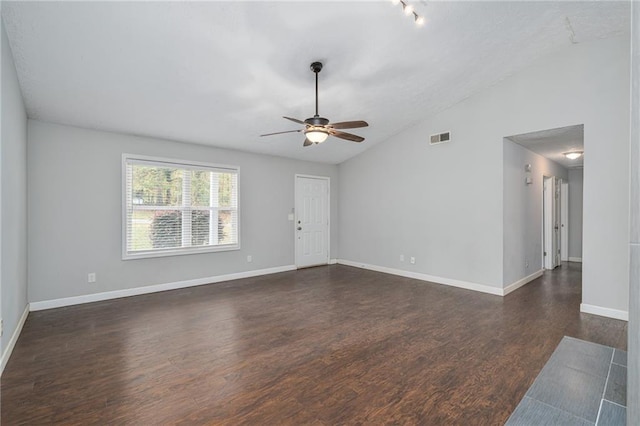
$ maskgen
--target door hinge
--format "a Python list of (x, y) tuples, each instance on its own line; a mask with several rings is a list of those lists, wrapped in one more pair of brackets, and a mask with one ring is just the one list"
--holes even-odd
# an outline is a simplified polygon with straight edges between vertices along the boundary
[(545, 257), (547, 254), (546, 250), (543, 254)]

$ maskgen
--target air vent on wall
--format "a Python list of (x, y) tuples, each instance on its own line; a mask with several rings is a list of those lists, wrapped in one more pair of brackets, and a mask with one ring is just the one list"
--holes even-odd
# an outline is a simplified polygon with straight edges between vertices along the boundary
[(430, 143), (431, 145), (436, 144), (438, 144), (451, 141), (450, 140), (450, 132), (443, 132), (445, 133), (435, 134), (430, 136)]

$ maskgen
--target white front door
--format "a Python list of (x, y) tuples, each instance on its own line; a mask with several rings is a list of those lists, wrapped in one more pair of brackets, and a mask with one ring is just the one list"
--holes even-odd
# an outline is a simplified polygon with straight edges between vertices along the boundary
[(325, 177), (301, 176), (296, 174), (295, 187), (295, 254), (296, 266), (300, 268), (317, 265), (328, 264), (329, 258), (329, 178)]

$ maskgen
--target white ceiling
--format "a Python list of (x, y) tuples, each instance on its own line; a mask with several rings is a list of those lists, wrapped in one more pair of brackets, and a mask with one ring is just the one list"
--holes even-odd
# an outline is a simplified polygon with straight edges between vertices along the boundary
[(583, 167), (583, 162), (584, 156), (574, 160), (567, 159), (563, 154), (569, 152), (584, 151), (584, 125), (576, 125), (560, 128), (540, 131), (508, 137), (508, 139), (567, 168), (576, 168)]
[[(547, 54), (579, 42), (627, 34), (630, 26), (629, 2), (411, 2), (428, 23), (419, 29), (388, 0), (339, 2), (241, 2), (3, 2), (2, 11), (28, 113), (30, 118), (84, 127), (156, 137), (337, 164), (497, 82)], [(367, 139), (360, 144), (332, 138), (322, 145), (302, 148), (303, 135), (296, 133), (260, 139), (262, 133), (297, 129), (295, 124), (280, 118), (284, 115), (304, 119), (314, 114), (314, 76), (308, 65), (316, 59), (326, 63), (320, 75), (320, 114), (334, 121), (367, 120), (371, 127), (352, 130)]]

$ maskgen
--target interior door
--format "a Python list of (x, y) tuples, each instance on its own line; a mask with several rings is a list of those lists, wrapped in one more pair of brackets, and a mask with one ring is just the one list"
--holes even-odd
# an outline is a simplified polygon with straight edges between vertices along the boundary
[(561, 246), (561, 261), (568, 261), (568, 250), (569, 238), (568, 233), (569, 227), (568, 222), (569, 218), (568, 209), (568, 183), (562, 181), (561, 186), (560, 200), (561, 210), (561, 234), (560, 238)]
[(329, 178), (297, 175), (295, 185), (295, 253), (296, 267), (301, 268), (329, 263)]
[(553, 266), (554, 268), (560, 265), (561, 233), (560, 229), (561, 227), (561, 205), (560, 201), (561, 183), (561, 179), (553, 176), (553, 191), (554, 195), (553, 204), (553, 222), (554, 226), (553, 243)]
[(544, 177), (543, 188), (543, 238), (544, 242), (543, 263), (545, 269), (554, 269), (557, 265), (557, 239), (556, 202), (556, 177)]

